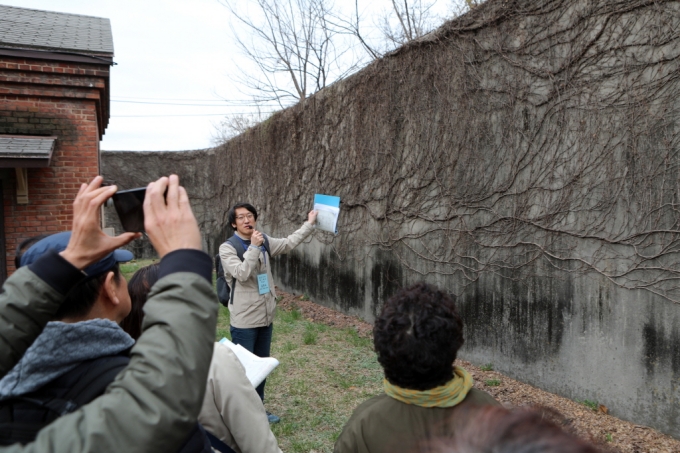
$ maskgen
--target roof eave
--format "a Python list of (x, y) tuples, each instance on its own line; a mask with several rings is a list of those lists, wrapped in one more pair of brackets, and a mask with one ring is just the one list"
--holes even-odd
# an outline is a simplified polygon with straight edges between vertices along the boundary
[(7, 135), (0, 135), (0, 139), (11, 139), (16, 138), (24, 141), (31, 140), (46, 142), (49, 141), (49, 148), (43, 151), (27, 154), (20, 152), (16, 153), (12, 152), (4, 152), (0, 151), (0, 168), (40, 168), (49, 167), (54, 153), (57, 136), (37, 136)]
[(113, 55), (96, 55), (84, 53), (49, 50), (40, 50), (15, 47), (9, 47), (0, 43), (0, 56), (19, 58), (26, 58), (47, 60), (96, 64), (114, 65)]

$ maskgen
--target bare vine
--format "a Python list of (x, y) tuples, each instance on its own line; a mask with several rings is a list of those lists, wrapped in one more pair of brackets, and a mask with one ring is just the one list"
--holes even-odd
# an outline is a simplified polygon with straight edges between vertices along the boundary
[[(271, 172), (286, 207), (277, 211), (279, 217), (291, 212), (301, 193), (285, 197), (288, 187), (303, 185), (306, 178), (320, 188), (343, 197), (345, 216), (340, 228), (346, 233), (332, 244), (338, 254), (360, 259), (360, 249), (368, 244), (392, 251), (403, 267), (420, 274), (446, 274), (470, 282), (489, 272), (522, 281), (551, 267), (570, 273), (594, 272), (618, 286), (647, 290), (673, 301), (680, 301), (680, 194), (678, 183), (680, 152), (678, 129), (680, 11), (677, 2), (639, 1), (492, 1), (437, 31), (436, 42), (412, 45), (352, 79), (307, 110), (286, 112), (280, 120), (298, 124), (296, 133), (285, 135), (289, 144), (311, 134), (298, 152), (286, 146), (287, 164), (302, 180)], [(271, 137), (279, 135), (271, 125)]]
[(459, 289), (487, 274), (525, 282), (537, 276), (589, 274), (624, 288), (646, 291), (680, 303), (680, 2), (652, 0), (488, 0), (419, 41), (412, 42), (347, 79), (322, 90), (304, 103), (279, 113), (216, 150), (212, 179), (221, 183), (210, 208), (222, 213), (234, 200), (249, 199), (265, 212), (263, 220), (276, 234), (300, 223), (314, 191), (338, 195), (343, 199), (339, 237), (317, 236), (328, 244), (336, 261), (358, 268), (379, 247), (416, 275), (441, 275)]

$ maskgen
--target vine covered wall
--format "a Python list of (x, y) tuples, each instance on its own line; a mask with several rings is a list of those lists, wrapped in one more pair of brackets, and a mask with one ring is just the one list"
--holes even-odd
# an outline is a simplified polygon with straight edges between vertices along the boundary
[[(287, 235), (303, 222), (315, 192), (337, 195), (342, 199), (338, 236), (320, 233), (289, 255), (275, 260), (276, 279), (282, 288), (309, 295), (313, 300), (372, 320), (395, 288), (423, 279), (445, 287), (457, 297), (467, 329), (463, 356), (479, 363), (493, 362), (497, 370), (568, 397), (600, 401), (616, 415), (680, 436), (680, 186), (680, 125), (680, 1), (642, 0), (491, 0), (419, 41), (406, 46), (215, 149), (195, 154), (190, 167), (180, 170), (195, 176), (188, 189), (200, 214), (208, 248), (213, 252), (226, 235), (226, 211), (235, 201), (250, 200), (262, 213), (263, 231), (275, 236)], [(123, 161), (128, 153), (102, 153), (105, 176), (107, 155)], [(157, 161), (155, 170), (173, 170), (172, 161)]]

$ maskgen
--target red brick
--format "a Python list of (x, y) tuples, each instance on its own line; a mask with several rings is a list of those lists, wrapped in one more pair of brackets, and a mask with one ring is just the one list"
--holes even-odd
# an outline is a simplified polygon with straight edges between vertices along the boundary
[[(99, 173), (99, 139), (98, 116), (102, 110), (96, 105), (108, 83), (109, 73), (105, 65), (78, 65), (65, 63), (3, 58), (0, 62), (0, 68), (29, 70), (33, 73), (15, 73), (2, 79), (16, 82), (9, 86), (0, 81), (0, 123), (24, 131), (49, 129), (59, 137), (52, 167), (43, 169), (29, 169), (29, 205), (16, 205), (15, 182), (12, 175), (6, 187), (3, 203), (5, 225), (5, 243), (8, 260), (7, 272), (14, 271), (12, 251), (18, 242), (33, 235), (70, 229), (72, 220), (72, 201), (82, 182), (90, 179)], [(84, 88), (83, 83), (94, 83), (94, 88)], [(92, 82), (83, 77), (95, 78)]]

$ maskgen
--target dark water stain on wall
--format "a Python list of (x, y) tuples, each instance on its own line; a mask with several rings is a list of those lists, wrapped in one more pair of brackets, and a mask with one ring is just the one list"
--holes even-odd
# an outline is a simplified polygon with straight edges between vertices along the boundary
[(680, 395), (680, 335), (677, 317), (670, 322), (662, 316), (657, 318), (652, 311), (649, 321), (645, 323), (642, 330), (643, 350), (642, 364), (645, 368), (650, 386), (650, 391), (659, 391), (663, 393), (667, 393), (670, 403), (662, 415), (671, 426), (676, 426), (680, 420), (680, 405), (678, 405), (678, 399)]
[[(305, 293), (313, 299), (321, 301), (333, 301), (343, 310), (364, 311), (366, 284), (365, 279), (357, 275), (356, 270), (344, 268), (344, 264), (333, 261), (322, 255), (318, 265), (310, 264), (301, 252), (295, 250), (289, 254), (276, 257), (272, 260), (272, 267), (275, 277), (281, 281), (282, 285), (288, 288), (294, 288), (296, 292)], [(370, 273), (371, 293), (370, 308), (373, 316), (377, 316), (385, 300), (394, 294), (403, 285), (403, 270), (399, 263), (387, 252), (378, 250), (373, 259), (373, 265)]]
[(612, 301), (611, 288), (605, 285), (601, 285), (589, 292), (590, 298), (579, 306), (580, 315), (580, 323), (579, 327), (582, 335), (587, 334), (589, 330), (596, 328), (603, 332), (610, 328), (612, 321), (612, 307), (615, 302)]
[(374, 258), (374, 263), (371, 273), (372, 294), (371, 305), (371, 310), (374, 316), (377, 317), (385, 301), (395, 293), (403, 285), (403, 268), (397, 260), (392, 258), (391, 252), (378, 250)]
[(565, 316), (572, 314), (573, 292), (570, 279), (560, 279), (545, 277), (537, 277), (521, 282), (498, 276), (478, 280), (475, 284), (470, 286), (458, 299), (458, 304), (465, 327), (465, 349), (473, 350), (479, 348), (492, 349), (496, 352), (512, 357), (527, 365), (553, 356), (559, 351), (565, 329)]
[(286, 255), (280, 255), (272, 259), (272, 269), (274, 276), (280, 280), (283, 286), (294, 289), (299, 292), (303, 292), (313, 299), (335, 301), (342, 310), (359, 310), (363, 308), (365, 296), (363, 279), (357, 278), (355, 273), (350, 269), (344, 269), (341, 263), (333, 261), (322, 255), (318, 265), (310, 263), (300, 251), (294, 250)]
[(680, 375), (680, 334), (674, 321), (671, 331), (667, 333), (663, 323), (656, 323), (652, 317), (652, 320), (644, 324), (642, 334), (644, 346), (643, 364), (648, 374), (654, 374), (661, 368), (669, 367), (675, 376)]

